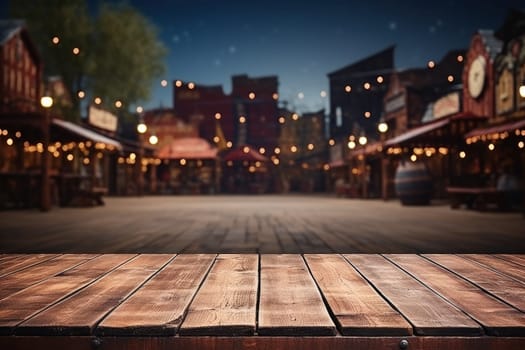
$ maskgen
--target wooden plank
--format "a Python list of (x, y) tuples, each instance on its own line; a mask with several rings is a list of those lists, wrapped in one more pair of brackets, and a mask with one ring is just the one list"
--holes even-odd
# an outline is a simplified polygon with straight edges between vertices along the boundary
[(415, 333), (419, 335), (469, 335), (480, 335), (482, 331), (479, 325), (456, 308), (445, 301), (430, 290), (380, 255), (354, 254), (344, 256), (371, 283), (375, 286), (380, 293), (414, 326)]
[(0, 334), (11, 334), (15, 326), (46, 308), (50, 306), (85, 286), (109, 271), (133, 257), (135, 255), (113, 254), (109, 254), (95, 258), (37, 284), (27, 288), (22, 291), (0, 300)]
[(261, 255), (260, 300), (258, 326), (258, 334), (263, 335), (336, 335), (336, 329), (323, 302), (321, 295), (312, 277), (308, 271), (304, 261), (300, 255)]
[(53, 276), (95, 257), (97, 255), (79, 254), (67, 254), (52, 259), (5, 276), (0, 279), (0, 300), (19, 291)]
[(84, 336), (43, 337), (31, 336), (19, 336), (15, 337), (0, 337), (0, 349), (30, 350), (39, 349), (62, 349), (91, 350), (95, 349), (114, 350), (128, 349), (137, 350), (174, 350), (178, 349), (191, 350), (230, 350), (234, 349), (281, 350), (351, 350), (355, 349), (378, 350), (390, 350), (403, 349), (400, 345), (403, 340), (407, 342), (409, 350), (437, 350), (450, 349), (456, 350), (473, 349), (494, 350), (498, 349), (511, 350), (523, 350), (525, 346), (525, 338), (521, 337), (390, 337), (315, 337), (311, 336), (293, 337), (246, 336), (242, 337), (107, 337), (100, 339)]
[(255, 331), (258, 278), (258, 255), (239, 255), (221, 254), (217, 258), (213, 266), (190, 306), (187, 315), (180, 328), (180, 335), (253, 335)]
[(58, 254), (22, 254), (20, 255), (10, 255), (4, 259), (0, 263), (0, 277), (3, 277), (14, 272), (43, 262), (54, 258), (58, 256)]
[(481, 290), (476, 286), (453, 274), (439, 266), (421, 257), (414, 255), (388, 255), (387, 257), (430, 288), (468, 314), (482, 324), (487, 334), (501, 336), (525, 336), (525, 314), (506, 304)]
[(525, 266), (525, 255), (523, 254), (500, 254), (498, 255), (494, 255), (496, 256), (503, 259), (513, 262), (520, 265)]
[(169, 264), (122, 304), (118, 307), (101, 322), (94, 333), (102, 335), (144, 335), (148, 336), (161, 335), (174, 335), (180, 326), (188, 307), (198, 288), (202, 282), (214, 260), (215, 255), (192, 255), (179, 255)]
[(355, 269), (342, 257), (338, 255), (315, 255), (307, 254), (305, 259), (309, 268), (337, 322), (340, 332), (344, 335), (412, 335), (412, 326), (377, 293)]
[(130, 295), (163, 266), (172, 259), (173, 255), (155, 254), (145, 254), (137, 257), (119, 267), (87, 287), (70, 297), (58, 303), (19, 325), (15, 330), (15, 334), (48, 335), (89, 335), (95, 326), (102, 318)]
[(498, 258), (492, 255), (472, 254), (463, 254), (461, 256), (477, 262), (481, 264), (513, 278), (517, 280), (525, 283), (525, 267), (510, 261)]
[(488, 269), (472, 261), (454, 255), (434, 254), (424, 255), (424, 256), (453, 272), (468, 280), (475, 285), (492, 294), (523, 312), (525, 312), (525, 284), (517, 281), (507, 276)]

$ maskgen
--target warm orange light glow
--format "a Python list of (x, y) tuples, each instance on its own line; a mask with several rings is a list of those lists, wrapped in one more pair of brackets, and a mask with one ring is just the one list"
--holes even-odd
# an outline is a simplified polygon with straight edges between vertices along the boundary
[(239, 123), (244, 124), (246, 121), (246, 117), (242, 116), (240, 116), (239, 119)]
[(379, 84), (383, 83), (384, 81), (383, 75), (382, 77), (381, 75), (377, 77), (376, 80)]
[(295, 122), (296, 121), (299, 119), (299, 115), (297, 113), (293, 113), (292, 118)]
[(488, 148), (491, 152), (492, 151), (495, 149), (495, 145), (492, 143), (491, 142), (488, 146)]
[(144, 122), (140, 122), (137, 126), (137, 130), (140, 134), (144, 134), (147, 130), (147, 126)]
[(260, 147), (259, 149), (259, 153), (264, 154), (265, 154), (266, 151), (264, 147)]
[(121, 108), (122, 106), (122, 102), (120, 100), (116, 100), (118, 101), (115, 101), (115, 107), (117, 108)]
[(518, 143), (518, 147), (521, 149), (525, 147), (525, 143), (523, 141), (519, 141)]
[(77, 96), (81, 99), (83, 99), (85, 96), (85, 92), (81, 90), (79, 92), (78, 90)]
[(323, 168), (325, 171), (329, 171), (330, 169), (330, 168), (329, 164), (325, 164), (324, 163)]
[(181, 80), (177, 80), (175, 83), (176, 88), (177, 87), (181, 87), (183, 84)]
[(143, 107), (141, 106), (137, 106), (136, 109), (137, 114), (138, 113), (142, 113), (143, 111)]
[(350, 85), (346, 85), (345, 87), (345, 91), (348, 93), (351, 92), (352, 89)]
[(12, 146), (14, 142), (12, 138), (8, 138), (6, 141), (6, 142), (8, 146)]
[(98, 105), (100, 105), (102, 103), (102, 99), (100, 97), (96, 97), (94, 100), (94, 103)]
[(279, 161), (280, 162), (278, 158), (273, 158), (272, 161), (274, 165), (279, 165)]
[(56, 45), (59, 44), (60, 40), (58, 36), (54, 36), (52, 39), (52, 43)]
[(308, 150), (310, 150), (310, 151), (314, 149), (315, 145), (314, 147), (314, 144), (310, 143), (307, 145)]
[(428, 61), (427, 66), (429, 66), (427, 67), (431, 69), (435, 67), (435, 62), (433, 60), (429, 60), (431, 61)]
[(254, 92), (250, 92), (249, 95), (249, 99), (252, 100), (256, 98), (254, 97), (256, 97)]
[(454, 77), (452, 75), (448, 75), (447, 80), (452, 83), (454, 81)]
[(327, 95), (326, 91), (323, 90), (320, 92), (320, 96), (323, 98), (327, 96)]
[(195, 88), (195, 83), (191, 82), (189, 82), (187, 86), (189, 87), (187, 88), (191, 90)]
[(360, 136), (358, 141), (360, 145), (365, 145), (367, 142), (368, 141), (366, 136)]
[(42, 96), (40, 100), (41, 106), (45, 108), (49, 108), (53, 106), (53, 98), (49, 96)]
[(285, 117), (281, 116), (278, 120), (280, 124), (284, 124), (285, 122)]
[(167, 80), (163, 79), (160, 83), (162, 87), (166, 87), (168, 84)]
[(462, 151), (459, 152), (459, 156), (462, 160), (463, 159), (466, 157), (466, 152)]
[(221, 117), (221, 113), (215, 113), (215, 118), (216, 120), (220, 120), (222, 116)]
[(278, 100), (279, 96), (279, 94), (278, 93), (274, 93), (273, 92), (272, 97), (274, 100)]
[(366, 118), (370, 118), (371, 114), (369, 111), (367, 111), (364, 113), (364, 117)]
[(290, 151), (293, 153), (297, 152), (298, 149), (297, 146), (293, 145), (292, 147), (291, 145)]
[(227, 147), (230, 148), (233, 146), (232, 142), (230, 141), (229, 140), (226, 144)]
[(280, 150), (281, 151), (279, 147), (277, 147), (274, 149), (274, 153), (276, 154), (280, 154)]
[(220, 138), (217, 136), (214, 136), (213, 140), (216, 144), (217, 143), (220, 141)]
[(355, 141), (349, 141), (347, 145), (349, 149), (353, 149), (357, 146), (356, 145)]
[(380, 122), (378, 126), (378, 130), (380, 133), (384, 133), (388, 131), (388, 124), (384, 122)]
[(80, 53), (80, 49), (78, 47), (74, 47), (72, 51), (74, 55), (78, 55)]
[(457, 57), (457, 61), (459, 62), (463, 62), (464, 58), (462, 55), (458, 55)]
[(370, 90), (371, 86), (372, 85), (368, 82), (365, 82), (363, 85), (364, 89), (366, 90)]
[(332, 146), (336, 145), (335, 144), (335, 140), (334, 139), (330, 139), (329, 141), (329, 145)]
[(410, 159), (413, 163), (414, 162), (417, 160), (417, 156), (414, 154), (413, 153), (410, 157)]
[(149, 143), (153, 145), (156, 145), (157, 144), (159, 140), (157, 136), (155, 135), (151, 135), (149, 138)]
[(186, 165), (187, 161), (186, 163), (186, 159), (182, 158), (184, 159), (180, 159), (179, 163), (181, 163), (179, 164), (183, 166)]
[(245, 153), (249, 153), (249, 149), (250, 150), (248, 146), (244, 146), (243, 148), (243, 152)]

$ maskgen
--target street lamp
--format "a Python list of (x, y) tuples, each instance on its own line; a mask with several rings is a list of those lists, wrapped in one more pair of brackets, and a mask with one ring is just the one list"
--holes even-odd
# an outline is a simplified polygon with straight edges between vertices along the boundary
[(53, 98), (49, 96), (43, 96), (40, 100), (40, 105), (45, 109), (44, 117), (42, 123), (43, 146), (44, 152), (42, 153), (41, 172), (41, 210), (46, 211), (50, 210), (51, 206), (50, 181), (50, 156), (48, 151), (48, 147), (50, 142), (50, 121), (49, 110), (53, 105)]
[(519, 88), (519, 93), (522, 98), (525, 98), (525, 78), (524, 78), (521, 83), (521, 84)]
[(379, 124), (378, 125), (378, 131), (382, 134), (386, 133), (388, 130), (388, 124), (382, 120), (381, 120)]

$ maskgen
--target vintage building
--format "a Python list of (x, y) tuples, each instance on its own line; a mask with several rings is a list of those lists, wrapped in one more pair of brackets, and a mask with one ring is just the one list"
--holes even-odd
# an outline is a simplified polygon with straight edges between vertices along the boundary
[[(203, 86), (190, 82), (183, 82), (179, 80), (174, 82), (174, 112), (187, 122), (198, 123), (200, 136), (213, 143), (226, 142), (231, 142), (233, 146), (241, 146), (247, 144), (257, 149), (261, 148), (272, 149), (277, 146), (279, 133), (277, 101), (278, 97), (278, 81), (276, 76), (256, 78), (251, 78), (245, 75), (232, 76), (232, 91), (230, 95), (224, 93), (221, 86)], [(217, 122), (224, 136), (224, 140), (219, 139)]]
[(383, 99), (388, 88), (390, 74), (394, 68), (394, 47), (392, 46), (328, 74), (330, 91), (330, 137), (337, 139), (345, 139), (352, 133), (363, 131), (367, 135), (375, 133), (377, 124), (380, 119), (382, 111)]

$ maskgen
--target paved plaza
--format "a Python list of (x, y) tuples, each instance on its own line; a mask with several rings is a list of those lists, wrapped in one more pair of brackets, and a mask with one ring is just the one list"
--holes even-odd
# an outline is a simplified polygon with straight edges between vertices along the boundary
[(89, 253), (194, 253), (198, 252), (215, 253), (379, 253), (449, 253), (453, 252), (476, 253), (525, 253), (525, 219), (521, 213), (480, 212), (464, 209), (453, 210), (445, 203), (419, 207), (404, 207), (398, 201), (362, 200), (326, 196), (280, 195), (262, 196), (187, 196), (107, 197), (105, 206), (85, 208), (55, 208), (47, 213), (31, 210), (0, 212), (0, 253), (56, 253), (60, 252)]

